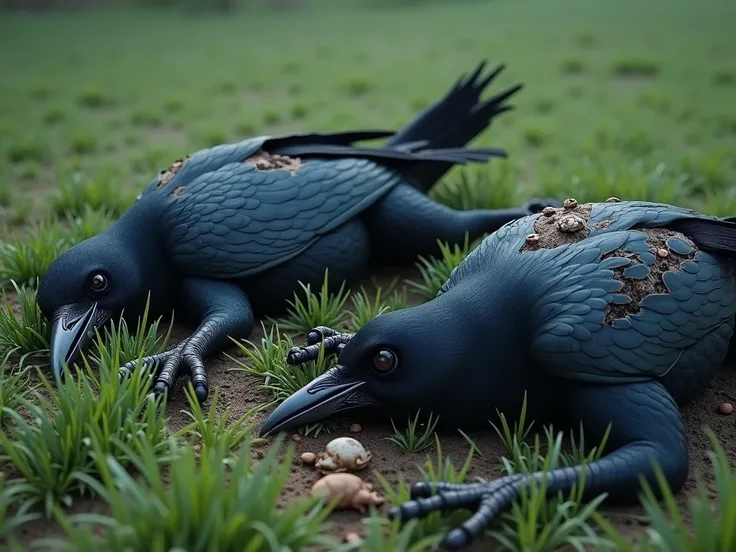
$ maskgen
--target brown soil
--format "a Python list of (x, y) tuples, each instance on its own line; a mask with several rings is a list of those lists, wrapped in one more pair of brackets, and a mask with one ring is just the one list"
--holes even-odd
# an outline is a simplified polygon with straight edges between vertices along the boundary
[[(320, 452), (333, 437), (348, 436), (356, 437), (372, 455), (371, 465), (357, 474), (383, 495), (380, 484), (374, 474), (378, 472), (394, 485), (401, 479), (410, 483), (417, 481), (427, 455), (436, 459), (434, 447), (425, 452), (409, 453), (401, 451), (386, 439), (391, 433), (391, 424), (375, 422), (368, 414), (355, 414), (336, 420), (331, 433), (294, 440), (296, 451), (294, 463), (282, 499), (283, 504), (295, 497), (307, 495), (313, 485), (321, 476), (313, 466), (303, 465), (298, 457), (304, 452)], [(711, 496), (714, 492), (714, 479), (707, 454), (710, 445), (705, 432), (706, 427), (711, 427), (728, 452), (731, 462), (736, 464), (736, 414), (726, 416), (716, 413), (718, 406), (734, 395), (736, 387), (736, 370), (727, 366), (695, 401), (683, 409), (683, 416), (687, 425), (690, 442), (691, 473), (685, 489), (676, 496), (680, 507), (686, 509), (688, 497), (692, 496), (697, 477), (702, 477)], [(267, 402), (267, 395), (260, 390), (258, 379), (229, 369), (235, 368), (234, 363), (221, 353), (207, 364), (211, 390), (218, 389), (219, 410), (231, 407), (233, 420), (254, 406)], [(472, 481), (475, 477), (494, 478), (501, 475), (498, 461), (504, 449), (490, 425), (488, 429), (465, 432), (480, 448), (482, 455), (476, 455), (468, 479)], [(641, 537), (645, 525), (644, 512), (640, 507), (605, 507), (604, 511), (618, 529), (634, 538)], [(451, 458), (457, 469), (461, 466), (470, 450), (467, 441), (457, 431), (440, 434), (443, 456)], [(353, 509), (332, 513), (333, 535), (340, 538), (349, 532), (362, 533), (361, 514)], [(174, 431), (182, 427), (189, 421), (181, 411), (187, 408), (182, 386), (185, 381), (181, 379), (168, 404), (169, 427)], [(25, 545), (36, 539), (61, 535), (59, 528), (45, 520), (26, 525), (19, 533)], [(92, 511), (105, 513), (105, 506), (88, 499), (76, 499), (73, 511)], [(489, 539), (481, 539), (469, 547), (467, 551), (493, 551), (502, 549)], [(396, 275), (387, 273), (376, 280), (385, 288)], [(263, 333), (258, 324), (257, 330), (249, 339), (257, 343)], [(358, 434), (349, 432), (350, 425), (356, 423), (363, 427)], [(181, 339), (187, 332), (179, 328), (173, 339)], [(371, 290), (370, 281), (366, 280), (353, 287), (357, 290), (360, 284)], [(401, 278), (416, 277), (416, 271), (401, 274)], [(268, 413), (256, 415), (255, 421), (259, 424)], [(255, 450), (255, 457), (263, 455), (263, 446)], [(295, 343), (303, 342), (304, 336), (296, 336)], [(229, 350), (231, 356), (241, 356), (234, 350)], [(380, 510), (386, 512), (388, 503)], [(412, 303), (420, 301), (414, 296)]]
[(547, 207), (543, 211), (542, 215), (537, 218), (534, 225), (534, 234), (528, 235), (521, 251), (535, 251), (541, 249), (552, 249), (566, 244), (579, 242), (589, 235), (590, 231), (587, 225), (592, 209), (592, 204), (579, 204), (573, 199), (568, 199), (562, 208)]
[(177, 160), (167, 169), (160, 172), (159, 180), (156, 185), (158, 187), (162, 187), (166, 185), (176, 174), (181, 168), (188, 157), (188, 156)]
[(301, 165), (301, 159), (269, 153), (263, 150), (260, 150), (245, 160), (244, 162), (253, 164), (257, 170), (264, 171), (282, 169), (286, 169), (290, 171), (292, 175), (297, 172)]

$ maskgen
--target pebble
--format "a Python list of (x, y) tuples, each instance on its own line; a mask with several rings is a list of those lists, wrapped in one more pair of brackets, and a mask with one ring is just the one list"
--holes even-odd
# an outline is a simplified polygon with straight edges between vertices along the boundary
[(345, 534), (344, 539), (346, 543), (355, 542), (360, 540), (360, 535), (357, 533), (353, 532), (349, 532)]
[(301, 436), (297, 434), (293, 434), (291, 438), (293, 442), (300, 442), (302, 441), (302, 437)]
[(730, 403), (723, 403), (715, 410), (720, 414), (725, 415), (729, 415), (733, 413), (734, 411), (734, 405)]
[(360, 424), (354, 423), (355, 424), (351, 424), (349, 428), (349, 432), (354, 433), (359, 433), (362, 431), (362, 427)]
[(542, 214), (547, 217), (553, 216), (556, 212), (556, 208), (549, 206), (547, 207), (546, 207), (542, 210)]
[(311, 465), (316, 461), (316, 454), (311, 452), (306, 452), (301, 455), (301, 459), (304, 464)]
[(660, 248), (659, 250), (658, 248), (657, 254), (658, 256), (663, 258), (668, 257), (669, 253), (667, 249)]
[(536, 243), (538, 242), (540, 238), (538, 234), (531, 234), (526, 236), (525, 240), (527, 244), (531, 244)]
[(568, 209), (569, 210), (574, 209), (576, 208), (578, 204), (577, 200), (573, 198), (569, 198), (564, 201), (563, 204), (564, 209)]

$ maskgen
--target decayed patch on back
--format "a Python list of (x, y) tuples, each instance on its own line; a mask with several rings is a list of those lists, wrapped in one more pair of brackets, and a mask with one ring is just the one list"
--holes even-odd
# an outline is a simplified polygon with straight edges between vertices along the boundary
[(527, 236), (520, 251), (535, 251), (541, 249), (552, 249), (564, 245), (579, 242), (590, 234), (588, 223), (591, 214), (592, 204), (580, 204), (574, 199), (566, 199), (562, 208), (547, 207), (542, 211), (542, 215), (537, 218), (534, 224), (534, 233)]
[(174, 177), (181, 168), (189, 156), (185, 156), (185, 157), (178, 159), (167, 169), (160, 171), (158, 182), (156, 183), (156, 187), (160, 188), (164, 186), (174, 178)]
[(301, 165), (301, 160), (298, 158), (273, 154), (271, 154), (263, 150), (259, 150), (254, 154), (244, 160), (244, 163), (249, 163), (254, 165), (258, 171), (263, 171), (285, 169), (289, 171), (292, 175), (297, 172)]
[(614, 303), (610, 305), (605, 318), (606, 325), (612, 325), (615, 320), (637, 313), (641, 310), (641, 302), (647, 295), (668, 293), (668, 289), (662, 277), (665, 272), (680, 272), (683, 261), (693, 259), (698, 250), (694, 242), (681, 233), (665, 228), (639, 228), (635, 230), (645, 234), (650, 253), (638, 255), (628, 250), (615, 250), (602, 258), (617, 257), (625, 257), (632, 262), (627, 266), (613, 269), (614, 278), (624, 283), (623, 288), (615, 294), (620, 299), (627, 295), (631, 300), (624, 303)]

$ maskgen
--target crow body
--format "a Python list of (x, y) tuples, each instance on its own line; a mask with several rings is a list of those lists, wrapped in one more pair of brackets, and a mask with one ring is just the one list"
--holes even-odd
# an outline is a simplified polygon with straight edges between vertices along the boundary
[[(506, 101), (522, 87), (515, 85), (486, 100), (479, 99), (486, 86), (501, 72), (502, 66), (483, 76), (484, 62), (467, 78), (462, 77), (447, 94), (397, 133), (379, 130), (263, 136), (202, 150), (180, 159), (154, 178), (127, 212), (105, 231), (62, 253), (40, 279), (38, 306), (52, 322), (51, 368), (58, 377), (66, 365), (76, 359), (94, 335), (94, 330), (121, 312), (132, 322), (140, 316), (150, 295), (151, 316), (173, 311), (197, 328), (192, 335), (172, 350), (144, 359), (145, 364), (157, 363), (160, 369), (154, 389), (160, 393), (172, 387), (180, 374), (190, 375), (200, 401), (209, 394), (204, 360), (236, 339), (249, 337), (256, 317), (282, 313), (300, 282), (318, 287), (329, 268), (331, 292), (345, 280), (349, 285), (369, 263), (406, 263), (437, 251), (437, 240), (461, 242), (467, 232), (472, 239), (543, 207), (550, 201), (535, 200), (517, 209), (455, 211), (430, 200), (426, 192), (453, 166), (507, 156), (504, 150), (496, 148), (466, 148), (466, 144), (512, 106)], [(388, 137), (381, 147), (359, 147), (355, 142)], [(120, 368), (122, 377), (136, 365), (131, 363)]]
[[(732, 340), (736, 310), (736, 224), (682, 208), (649, 202), (612, 201), (580, 205), (568, 199), (563, 207), (511, 221), (487, 238), (457, 267), (433, 300), (422, 305), (380, 315), (353, 334), (339, 334), (328, 328), (316, 328), (309, 336), (308, 345), (292, 349), (287, 360), (295, 365), (315, 357), (321, 347), (338, 354), (337, 365), (283, 402), (268, 416), (261, 429), (262, 435), (293, 429), (352, 408), (379, 405), (382, 412), (401, 414), (411, 411), (433, 412), (450, 427), (482, 425), (497, 419), (497, 409), (514, 421), (526, 395), (530, 419), (583, 428), (587, 440), (599, 442), (610, 428), (603, 456), (584, 465), (551, 470), (547, 475), (547, 494), (568, 493), (584, 473), (584, 496), (588, 499), (607, 492), (609, 502), (637, 502), (641, 476), (656, 490), (655, 461), (675, 492), (685, 484), (689, 470), (687, 436), (679, 410), (707, 386), (724, 363)], [(462, 547), (509, 507), (530, 480), (542, 481), (543, 473), (508, 475), (491, 482), (463, 485), (424, 482), (414, 485), (412, 499), (389, 513), (404, 519), (425, 515), (431, 511), (464, 508), (476, 511), (469, 520), (447, 534), (445, 543), (452, 548)]]

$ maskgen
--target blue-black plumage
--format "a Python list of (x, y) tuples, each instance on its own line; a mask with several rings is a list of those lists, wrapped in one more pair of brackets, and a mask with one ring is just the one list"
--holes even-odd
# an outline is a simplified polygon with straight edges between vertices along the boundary
[[(453, 166), (507, 156), (504, 150), (496, 148), (467, 148), (466, 144), (512, 106), (507, 102), (522, 86), (513, 86), (484, 101), (480, 97), (487, 85), (501, 72), (502, 66), (483, 76), (485, 61), (468, 78), (462, 77), (445, 97), (420, 114), (398, 133), (380, 130), (262, 136), (199, 151), (176, 162), (153, 179), (129, 210), (108, 229), (59, 255), (40, 280), (38, 306), (52, 322), (51, 368), (58, 377), (89, 343), (96, 329), (121, 312), (133, 322), (140, 316), (150, 292), (152, 316), (174, 311), (197, 327), (192, 336), (170, 351), (144, 360), (162, 365), (155, 386), (157, 393), (172, 387), (181, 371), (190, 375), (200, 401), (209, 394), (204, 359), (228, 346), (231, 338), (245, 338), (252, 332), (255, 316), (281, 313), (300, 282), (318, 287), (328, 267), (333, 286), (356, 279), (368, 262), (407, 262), (436, 251), (437, 240), (461, 242), (467, 232), (472, 239), (541, 208), (550, 202), (537, 199), (518, 209), (454, 211), (430, 200), (426, 192)], [(361, 147), (354, 142), (388, 137), (383, 146)], [(123, 376), (135, 366), (132, 362), (120, 369)]]
[[(264, 422), (261, 435), (292, 429), (352, 408), (380, 405), (382, 412), (394, 415), (418, 410), (438, 414), (441, 424), (457, 427), (488, 424), (501, 410), (512, 424), (526, 395), (530, 419), (582, 426), (587, 440), (598, 442), (611, 427), (603, 457), (586, 465), (556, 469), (547, 474), (547, 493), (568, 492), (584, 473), (587, 499), (606, 492), (611, 502), (632, 502), (638, 499), (640, 476), (658, 490), (653, 462), (657, 462), (670, 486), (677, 492), (688, 477), (687, 437), (679, 409), (707, 386), (722, 365), (730, 348), (736, 314), (736, 223), (703, 215), (693, 210), (649, 202), (612, 201), (584, 205), (568, 199), (561, 208), (547, 208), (543, 212), (509, 222), (487, 238), (458, 266), (433, 300), (419, 306), (380, 315), (353, 334), (338, 334), (329, 328), (318, 328), (310, 334), (307, 346), (294, 348), (287, 359), (292, 365), (314, 358), (321, 346), (338, 353), (337, 365), (279, 405)], [(468, 508), (477, 513), (445, 537), (451, 549), (465, 545), (519, 496), (521, 485), (543, 474), (505, 476), (487, 484), (462, 485), (419, 483), (412, 489), (412, 500), (391, 511), (391, 517), (411, 518), (441, 509)]]

